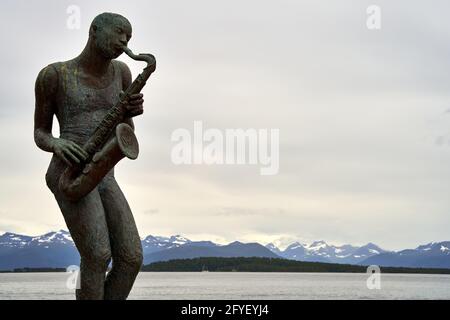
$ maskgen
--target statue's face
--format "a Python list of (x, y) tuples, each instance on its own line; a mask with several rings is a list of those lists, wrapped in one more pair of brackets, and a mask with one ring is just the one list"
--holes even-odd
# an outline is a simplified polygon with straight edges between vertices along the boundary
[(96, 29), (94, 41), (97, 47), (105, 58), (111, 59), (115, 59), (123, 53), (122, 47), (126, 46), (131, 37), (132, 28), (129, 22), (125, 18), (117, 17), (108, 22)]

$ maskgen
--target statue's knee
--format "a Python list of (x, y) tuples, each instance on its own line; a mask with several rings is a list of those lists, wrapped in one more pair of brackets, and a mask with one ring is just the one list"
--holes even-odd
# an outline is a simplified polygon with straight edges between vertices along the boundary
[(91, 269), (95, 270), (99, 272), (106, 272), (106, 271), (111, 260), (111, 251), (108, 249), (98, 249), (87, 255), (83, 255), (82, 257), (83, 263), (85, 263), (89, 269)]
[(137, 258), (136, 264), (139, 268), (140, 269), (142, 267), (143, 263), (143, 256), (142, 251)]
[(142, 251), (138, 251), (134, 252), (131, 252), (118, 258), (116, 262), (124, 267), (130, 271), (133, 271), (137, 273), (141, 269), (143, 262), (143, 258)]
[(138, 272), (141, 268), (143, 263), (143, 255), (141, 251), (139, 252), (137, 252), (131, 255), (128, 260), (128, 264), (134, 269)]

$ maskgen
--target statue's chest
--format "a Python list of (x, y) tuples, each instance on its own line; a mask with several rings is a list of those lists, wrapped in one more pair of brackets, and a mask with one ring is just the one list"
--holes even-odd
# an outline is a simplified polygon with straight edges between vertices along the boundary
[(79, 81), (73, 81), (66, 87), (64, 97), (64, 111), (69, 117), (78, 115), (82, 113), (94, 114), (100, 112), (109, 110), (118, 100), (121, 87), (120, 80), (116, 76), (106, 88), (93, 88), (86, 85), (77, 79)]
[[(111, 74), (108, 81), (97, 81), (98, 79), (89, 78), (92, 81), (86, 81), (86, 76), (81, 72), (76, 63), (70, 62), (61, 64), (59, 70), (59, 89), (57, 105), (57, 109), (58, 117), (61, 121), (63, 126), (68, 125), (80, 125), (89, 127), (98, 123), (108, 111), (119, 99), (119, 94), (122, 89), (122, 79), (116, 67), (112, 64)], [(87, 83), (97, 83), (101, 87), (96, 87)]]

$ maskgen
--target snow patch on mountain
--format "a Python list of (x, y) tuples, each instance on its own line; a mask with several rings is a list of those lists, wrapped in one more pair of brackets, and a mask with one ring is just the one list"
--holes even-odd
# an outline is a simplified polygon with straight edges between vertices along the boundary
[(272, 245), (266, 247), (275, 253), (285, 258), (303, 261), (334, 262), (332, 263), (356, 263), (368, 257), (379, 254), (386, 251), (371, 243), (359, 247), (346, 244), (341, 246), (331, 245), (322, 240), (320, 241), (315, 241), (310, 244), (303, 244), (296, 241), (283, 250)]

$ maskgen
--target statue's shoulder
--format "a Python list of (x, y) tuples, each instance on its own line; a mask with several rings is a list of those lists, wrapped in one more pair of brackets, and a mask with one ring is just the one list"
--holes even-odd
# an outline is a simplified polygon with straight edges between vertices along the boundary
[(112, 64), (113, 63), (115, 68), (116, 68), (120, 71), (120, 75), (122, 80), (123, 87), (127, 87), (131, 82), (131, 72), (127, 64), (124, 62), (117, 60), (112, 60)]
[(73, 59), (71, 60), (59, 62), (55, 62), (48, 65), (42, 69), (41, 70), (38, 75), (38, 80), (48, 82), (46, 81), (50, 81), (54, 82), (57, 81), (61, 73), (64, 73), (69, 72), (75, 69), (75, 63)]
[(38, 75), (37, 79), (38, 81), (53, 80), (57, 78), (57, 73), (58, 73), (56, 65), (59, 63), (53, 63), (51, 64), (50, 64), (41, 69)]
[(53, 63), (48, 65), (40, 70), (37, 77), (35, 86), (36, 92), (40, 92), (47, 95), (56, 92), (58, 85), (58, 66), (59, 62)]
[(116, 68), (120, 71), (122, 75), (129, 73), (131, 74), (131, 72), (128, 66), (125, 62), (117, 60), (112, 60), (112, 64), (113, 63), (115, 68)]
[(57, 92), (60, 85), (60, 80), (66, 78), (67, 74), (74, 73), (76, 68), (76, 64), (74, 59), (66, 61), (60, 62), (56, 62), (52, 63), (41, 69), (37, 77), (35, 86), (36, 92), (40, 92), (42, 94), (50, 96)]

